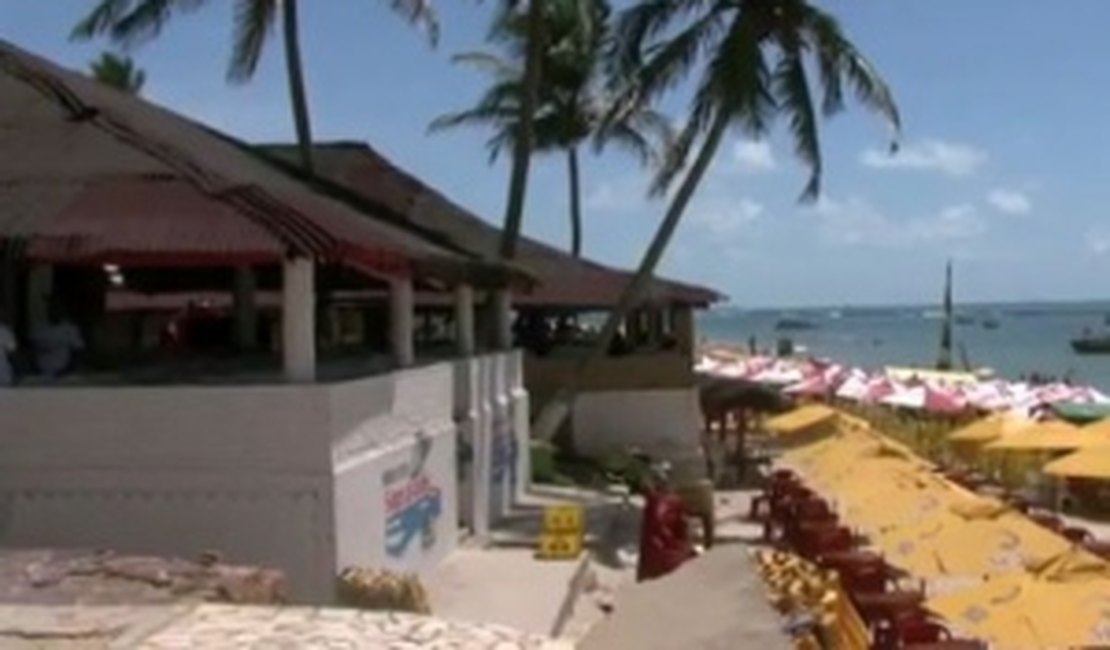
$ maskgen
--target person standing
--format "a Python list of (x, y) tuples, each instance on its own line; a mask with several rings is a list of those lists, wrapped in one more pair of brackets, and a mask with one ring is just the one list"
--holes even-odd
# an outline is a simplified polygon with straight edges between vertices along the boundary
[(60, 304), (55, 302), (50, 305), (47, 323), (38, 326), (32, 331), (31, 339), (35, 349), (37, 366), (40, 373), (48, 378), (56, 378), (72, 370), (76, 353), (84, 349), (85, 344), (80, 330), (66, 315)]
[(651, 470), (641, 473), (638, 488), (645, 500), (641, 529), (640, 548), (637, 570), (637, 581), (644, 581), (665, 576), (696, 555), (695, 551), (690, 541), (684, 502), (670, 487), (667, 464), (652, 465)]
[(18, 348), (17, 341), (11, 329), (7, 324), (3, 314), (0, 314), (0, 388), (9, 387), (14, 383), (14, 375), (12, 365), (12, 357)]

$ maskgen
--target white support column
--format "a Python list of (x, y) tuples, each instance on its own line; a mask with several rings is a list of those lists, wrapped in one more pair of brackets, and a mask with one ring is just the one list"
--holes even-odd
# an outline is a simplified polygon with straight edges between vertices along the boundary
[(455, 288), (455, 318), (457, 351), (460, 356), (472, 356), (475, 351), (475, 323), (474, 294), (471, 285), (461, 284)]
[(240, 350), (251, 351), (256, 348), (257, 340), (257, 327), (256, 286), (254, 270), (248, 265), (241, 265), (234, 268), (234, 323), (235, 341)]
[(495, 324), (495, 347), (499, 350), (506, 350), (511, 349), (513, 344), (511, 314), (512, 303), (511, 298), (511, 292), (507, 289), (499, 289), (493, 292)]
[(399, 279), (390, 281), (390, 335), (393, 358), (398, 367), (407, 367), (412, 365), (414, 361), (414, 305), (413, 286), (410, 279)]
[(314, 265), (312, 259), (300, 258), (292, 258), (285, 261), (283, 269), (283, 294), (282, 317), (283, 355), (284, 369), (287, 380), (291, 382), (311, 382), (315, 380), (316, 368), (315, 329), (315, 298)]
[(36, 264), (31, 267), (28, 277), (27, 298), (26, 296), (27, 324), (29, 331), (33, 331), (48, 322), (49, 304), (53, 290), (54, 278), (53, 267), (48, 264)]

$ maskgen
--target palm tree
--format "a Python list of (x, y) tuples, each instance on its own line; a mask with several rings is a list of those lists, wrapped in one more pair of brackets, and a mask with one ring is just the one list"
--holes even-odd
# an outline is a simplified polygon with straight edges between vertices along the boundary
[[(560, 151), (565, 153), (567, 162), (572, 254), (577, 257), (581, 254), (582, 224), (579, 147), (590, 138), (598, 151), (609, 143), (619, 144), (635, 154), (645, 164), (661, 160), (660, 151), (665, 149), (673, 138), (669, 123), (662, 115), (641, 105), (620, 114), (620, 119), (603, 120), (611, 111), (601, 78), (601, 60), (609, 11), (607, 0), (549, 0), (544, 12), (545, 48), (540, 60), (544, 72), (533, 120), (533, 148), (537, 151)], [(522, 67), (514, 59), (523, 56), (527, 46), (527, 29), (523, 21), (511, 15), (496, 23), (491, 39), (504, 44), (505, 56), (482, 52), (466, 53), (455, 57), (456, 61), (477, 66), (491, 74), (494, 82), (473, 108), (439, 117), (429, 126), (432, 131), (465, 125), (492, 126), (494, 133), (487, 143), (492, 163), (507, 146), (515, 143), (520, 130), (520, 108), (524, 87)]]
[[(526, 12), (526, 44), (523, 83), (518, 113), (519, 133), (513, 143), (513, 154), (500, 250), (501, 258), (508, 261), (514, 258), (522, 227), (523, 215), (533, 143), (533, 122), (541, 80), (541, 61), (545, 38), (543, 15), (543, 7), (547, 0), (529, 0)], [(509, 11), (518, 10), (521, 0), (505, 0)]]
[[(299, 39), (298, 0), (236, 0), (232, 52), (227, 74), (230, 82), (244, 83), (252, 79), (280, 10), (292, 110), (302, 165), (307, 172), (312, 173), (312, 140)], [(96, 7), (75, 26), (71, 37), (83, 41), (99, 35), (106, 35), (114, 42), (126, 48), (134, 46), (156, 37), (175, 14), (191, 12), (209, 4), (209, 0), (100, 0)], [(438, 26), (430, 0), (389, 0), (389, 6), (411, 23), (424, 27), (433, 43), (437, 40)]]
[(98, 59), (90, 63), (90, 72), (97, 81), (132, 95), (138, 95), (145, 82), (145, 72), (137, 67), (131, 57), (105, 52)]
[(655, 271), (683, 215), (726, 134), (735, 127), (754, 137), (765, 136), (774, 117), (785, 116), (796, 154), (811, 173), (800, 198), (811, 202), (819, 196), (823, 166), (819, 138), (819, 112), (815, 105), (809, 70), (815, 70), (819, 82), (820, 114), (827, 118), (843, 110), (845, 85), (850, 88), (863, 106), (888, 121), (893, 131), (891, 150), (895, 148), (901, 121), (892, 93), (877, 71), (846, 36), (835, 18), (806, 0), (733, 0), (727, 3), (704, 0), (643, 1), (621, 13), (610, 57), (616, 85), (629, 88), (628, 101), (650, 103), (693, 73), (697, 78), (688, 122), (678, 138), (674, 153), (655, 181), (655, 191), (665, 191), (684, 169), (688, 152), (698, 147), (692, 164), (685, 172), (637, 271), (601, 330), (594, 357), (604, 354), (624, 317), (641, 297)]

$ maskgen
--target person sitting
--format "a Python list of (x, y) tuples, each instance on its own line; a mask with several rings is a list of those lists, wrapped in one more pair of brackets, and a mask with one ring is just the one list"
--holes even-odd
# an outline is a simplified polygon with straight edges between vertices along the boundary
[(663, 463), (652, 465), (648, 471), (641, 472), (635, 487), (645, 500), (641, 526), (640, 550), (637, 569), (637, 581), (644, 581), (665, 576), (696, 555), (695, 551), (689, 539), (685, 507), (682, 499), (672, 489), (669, 479), (669, 466)]
[(52, 302), (49, 309), (47, 322), (36, 327), (30, 335), (36, 354), (36, 361), (39, 372), (46, 377), (52, 379), (64, 375), (73, 369), (76, 353), (84, 348), (84, 340), (80, 331), (74, 323), (68, 319), (60, 303)]

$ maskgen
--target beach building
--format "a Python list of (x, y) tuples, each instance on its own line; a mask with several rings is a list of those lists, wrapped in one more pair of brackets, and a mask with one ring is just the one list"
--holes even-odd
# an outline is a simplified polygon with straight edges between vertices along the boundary
[[(125, 552), (193, 555), (211, 548), (230, 560), (279, 567), (288, 573), (296, 601), (330, 600), (336, 572), (349, 564), (425, 571), (456, 547), (460, 524), (482, 534), (527, 478), (528, 416), (520, 353), (511, 349), (509, 291), (532, 283), (527, 274), (441, 246), (349, 202), (320, 192), (260, 159), (242, 144), (172, 112), (104, 87), (10, 45), (0, 42), (0, 235), (3, 245), (4, 312), (19, 340), (17, 387), (0, 391), (0, 545), (110, 548)], [(181, 292), (230, 294), (232, 332), (206, 331), (196, 339), (146, 347), (150, 333), (106, 312), (108, 294), (172, 294)], [(345, 290), (378, 292), (387, 306), (383, 351), (363, 342), (345, 346), (316, 328), (333, 295)], [(33, 350), (37, 333), (59, 324), (56, 308), (62, 306), (66, 325), (83, 336), (65, 352), (86, 355), (79, 374), (41, 377), (43, 349)], [(437, 292), (454, 313), (451, 350), (415, 347), (416, 293)], [(475, 346), (473, 296), (480, 291), (497, 295), (495, 348)]]
[[(694, 367), (696, 343), (695, 312), (723, 299), (715, 290), (658, 277), (623, 329), (620, 349), (595, 364), (580, 385), (581, 393), (562, 425), (580, 453), (598, 455), (634, 445), (667, 456), (697, 455), (701, 415)], [(561, 323), (589, 323), (615, 304), (632, 274), (585, 259), (576, 257), (545, 243), (525, 237), (519, 242), (517, 265), (537, 282), (531, 290), (513, 296), (517, 316), (514, 338), (523, 355), (524, 382), (535, 414), (564, 385), (592, 344), (588, 334), (560, 332)], [(396, 216), (443, 245), (464, 251), (479, 259), (496, 259), (500, 230), (431, 188), (363, 142), (334, 142), (317, 145), (314, 160), (317, 174), (331, 183), (324, 191), (349, 193)], [(291, 165), (296, 158), (296, 146), (267, 144), (259, 149)], [(418, 302), (435, 300), (435, 296), (417, 297)]]
[[(0, 235), (3, 288), (0, 312), (19, 340), (16, 387), (0, 391), (0, 545), (111, 548), (124, 552), (192, 555), (211, 548), (233, 561), (280, 567), (288, 573), (296, 601), (330, 600), (335, 573), (349, 564), (425, 572), (455, 548), (461, 530), (483, 536), (527, 486), (530, 402), (526, 383), (542, 396), (586, 345), (532, 349), (522, 327), (530, 314), (583, 314), (613, 304), (628, 275), (527, 241), (519, 266), (500, 265), (492, 253), (498, 231), (379, 158), (393, 173), (349, 185), (333, 179), (328, 155), (318, 161), (324, 179), (305, 179), (275, 157), (143, 100), (117, 92), (0, 41), (0, 148), (9, 153), (0, 164)], [(577, 440), (619, 445), (656, 432), (696, 444), (699, 419), (693, 376), (693, 309), (717, 299), (711, 291), (660, 280), (625, 332), (630, 345), (591, 386), (572, 417)], [(62, 323), (81, 334), (66, 353), (83, 355), (79, 373), (44, 377), (36, 334)], [(320, 152), (353, 150), (372, 161), (370, 149), (336, 145)]]

